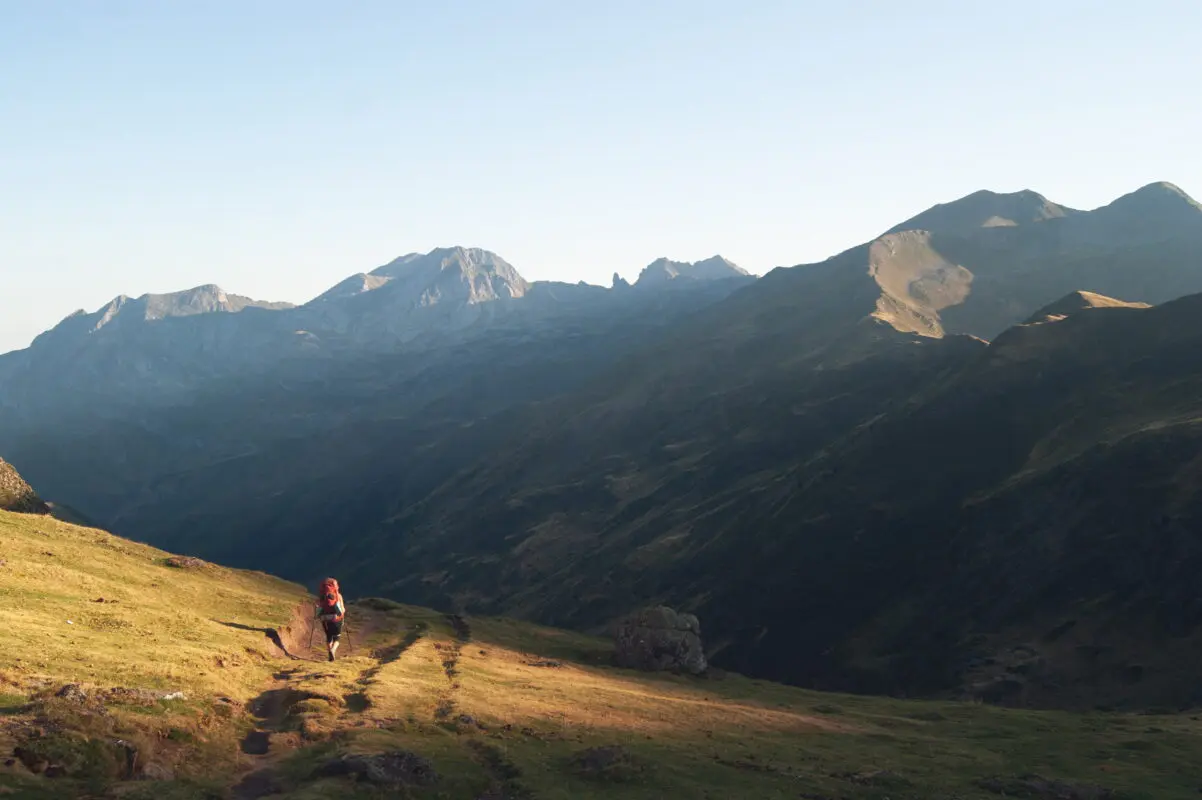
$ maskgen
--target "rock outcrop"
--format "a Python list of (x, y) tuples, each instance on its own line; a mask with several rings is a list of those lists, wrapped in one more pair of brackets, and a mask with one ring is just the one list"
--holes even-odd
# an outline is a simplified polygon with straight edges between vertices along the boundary
[(372, 755), (346, 755), (327, 763), (317, 774), (325, 776), (350, 776), (367, 783), (384, 786), (429, 786), (438, 782), (439, 776), (431, 763), (421, 756), (405, 751), (393, 751)]
[(615, 628), (615, 659), (619, 666), (647, 671), (671, 671), (698, 674), (704, 673), (708, 666), (702, 645), (699, 620), (691, 614), (681, 614), (668, 607), (660, 606), (639, 611), (621, 620)]
[(28, 513), (44, 514), (49, 513), (49, 509), (46, 505), (10, 464), (0, 458), (0, 510)]

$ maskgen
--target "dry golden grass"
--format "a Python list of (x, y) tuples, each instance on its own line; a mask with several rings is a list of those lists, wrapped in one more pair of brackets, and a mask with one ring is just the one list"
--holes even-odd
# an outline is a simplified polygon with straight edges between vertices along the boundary
[(695, 737), (696, 729), (737, 733), (749, 730), (785, 732), (797, 734), (844, 731), (847, 726), (838, 720), (727, 700), (695, 688), (648, 682), (645, 676), (627, 675), (612, 669), (589, 668), (562, 661), (559, 666), (534, 666), (544, 659), (500, 646), (482, 647), (474, 645), (464, 646), (459, 663), (462, 687), (457, 705), (471, 716), (494, 723), (637, 734)]
[(197, 569), (176, 569), (163, 564), (169, 554), (98, 530), (72, 526), (49, 517), (0, 513), (0, 595), (2, 607), (21, 610), (7, 618), (5, 646), (0, 652), (0, 672), (9, 682), (29, 688), (58, 681), (179, 691), (200, 695), (226, 695), (241, 701), (254, 696), (273, 669), (270, 644), (264, 633), (255, 631), (285, 624), (305, 594), (299, 587), (267, 576), (207, 565)]

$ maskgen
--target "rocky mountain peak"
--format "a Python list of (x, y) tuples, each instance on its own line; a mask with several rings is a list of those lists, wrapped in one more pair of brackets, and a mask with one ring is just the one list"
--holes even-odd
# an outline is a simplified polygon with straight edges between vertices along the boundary
[(1122, 308), (1145, 309), (1150, 308), (1150, 304), (1125, 301), (1080, 289), (1041, 309), (1029, 318), (1025, 324), (1036, 324), (1063, 320), (1070, 315), (1087, 310), (1101, 308)]
[(925, 230), (937, 233), (963, 233), (983, 227), (1010, 227), (1064, 217), (1078, 212), (1053, 202), (1037, 192), (1026, 190), (1010, 193), (1000, 193), (987, 190), (979, 190), (957, 200), (936, 205), (889, 230), (887, 234), (910, 230)]
[[(326, 302), (383, 290), (381, 297), (388, 297), (392, 303), (428, 305), (444, 302), (448, 296), (459, 296), (460, 300), (473, 304), (497, 299), (523, 297), (531, 286), (513, 266), (496, 254), (483, 249), (455, 246), (435, 249), (426, 254), (412, 253), (400, 257), (370, 272), (354, 275), (336, 285), (313, 302)], [(458, 291), (452, 287), (456, 284), (462, 286)]]
[(695, 262), (681, 262), (662, 257), (654, 261), (642, 270), (635, 285), (657, 284), (679, 279), (709, 281), (748, 276), (748, 272), (724, 257), (716, 255), (704, 260)]
[(1179, 187), (1169, 182), (1154, 182), (1120, 197), (1104, 209), (1114, 211), (1119, 211), (1129, 214), (1152, 216), (1162, 216), (1169, 215), (1175, 218), (1183, 218), (1202, 220), (1202, 205)]
[(133, 299), (125, 294), (119, 295), (92, 314), (82, 310), (74, 311), (54, 328), (35, 339), (34, 347), (48, 339), (59, 340), (90, 334), (115, 325), (139, 325), (171, 318), (223, 313), (237, 313), (252, 307), (272, 310), (291, 309), (293, 304), (257, 301), (247, 297), (228, 293), (216, 285), (208, 284), (177, 292), (161, 294), (145, 294)]

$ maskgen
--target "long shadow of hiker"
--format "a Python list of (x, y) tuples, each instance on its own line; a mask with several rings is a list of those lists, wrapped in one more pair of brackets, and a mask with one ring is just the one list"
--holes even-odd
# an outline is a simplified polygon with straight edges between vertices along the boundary
[(314, 659), (308, 659), (291, 653), (283, 641), (278, 630), (274, 628), (263, 628), (255, 627), (233, 622), (213, 620), (226, 627), (247, 631), (262, 633), (286, 656), (290, 659), (311, 661)]
[(367, 670), (361, 675), (360, 683), (369, 682), (375, 678), (384, 667), (400, 659), (402, 655), (420, 639), (424, 636), (428, 629), (428, 624), (424, 622), (419, 622), (411, 628), (405, 637), (394, 645), (376, 650), (372, 653), (372, 657), (376, 659), (377, 663), (373, 668)]

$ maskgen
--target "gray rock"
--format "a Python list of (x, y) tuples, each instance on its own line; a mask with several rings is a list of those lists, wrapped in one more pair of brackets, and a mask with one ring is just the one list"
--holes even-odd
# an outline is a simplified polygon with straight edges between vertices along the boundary
[(79, 684), (69, 684), (60, 688), (55, 695), (58, 698), (77, 703), (86, 703), (89, 698), (88, 692)]
[(173, 556), (166, 559), (165, 564), (170, 567), (181, 569), (198, 569), (203, 568), (207, 563), (197, 557), (183, 556)]
[(699, 674), (705, 672), (708, 666), (701, 639), (699, 620), (693, 615), (679, 613), (665, 606), (640, 610), (620, 621), (614, 630), (615, 658), (619, 666), (647, 671), (672, 671)]
[(174, 771), (170, 767), (158, 763), (152, 762), (145, 765), (142, 769), (140, 776), (140, 780), (155, 781), (172, 781), (175, 777)]
[(130, 705), (153, 706), (159, 700), (159, 695), (149, 690), (125, 687), (114, 687), (103, 693), (105, 702), (117, 705)]
[(408, 751), (391, 751), (373, 755), (347, 755), (329, 762), (320, 770), (320, 774), (326, 776), (352, 776), (372, 784), (390, 786), (404, 785), (411, 786), (427, 786), (435, 784), (439, 778), (432, 764), (422, 757)]

